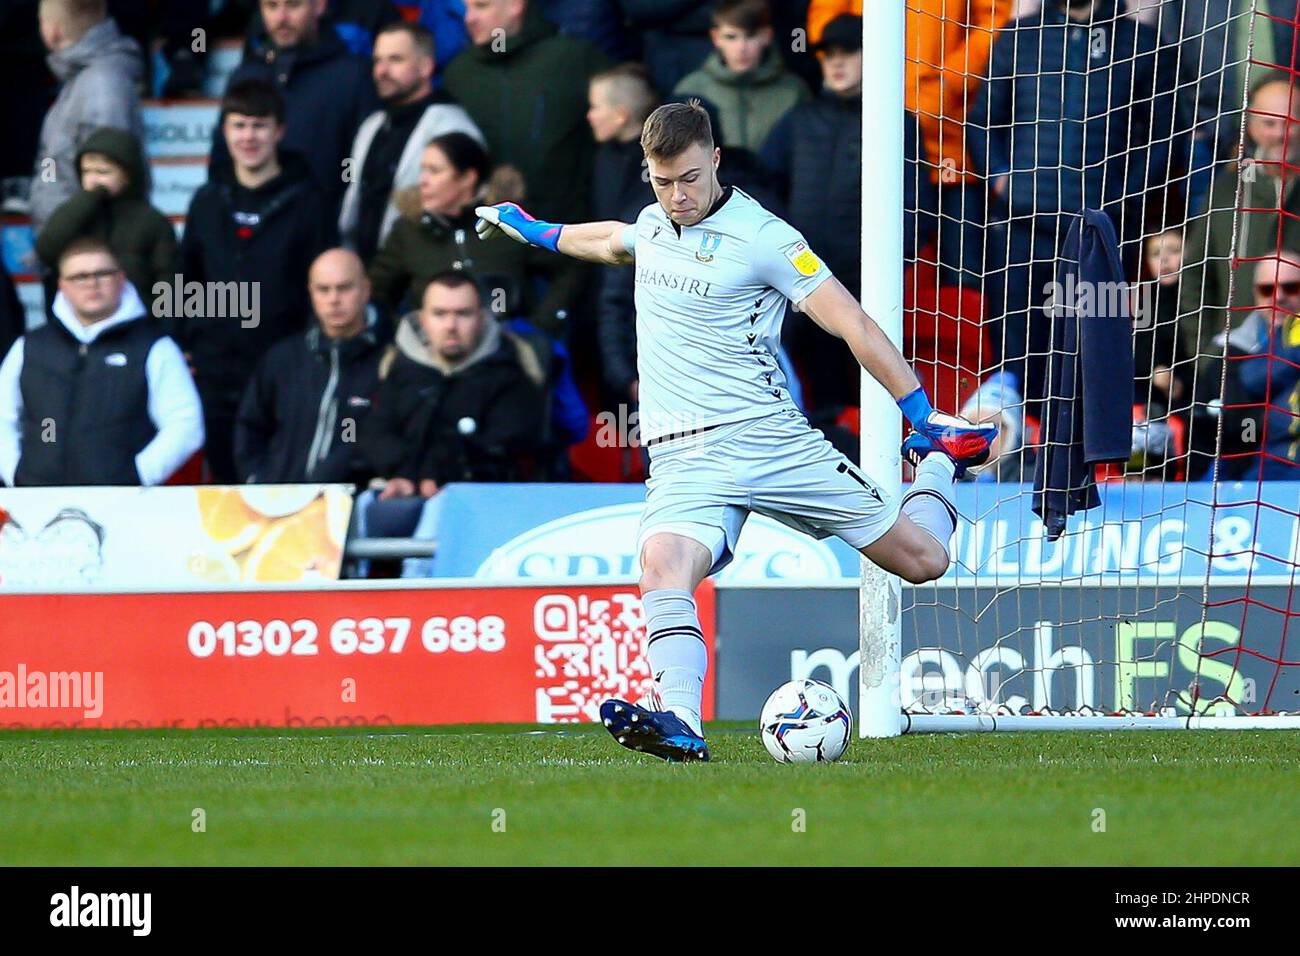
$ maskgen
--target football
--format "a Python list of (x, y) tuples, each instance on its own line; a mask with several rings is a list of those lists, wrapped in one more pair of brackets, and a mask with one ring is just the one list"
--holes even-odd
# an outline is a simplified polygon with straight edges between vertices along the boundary
[(773, 758), (781, 763), (832, 762), (839, 759), (847, 748), (851, 736), (852, 718), (848, 705), (832, 687), (820, 681), (798, 680), (788, 682), (777, 688), (768, 698), (761, 712), (760, 731), (764, 745)]

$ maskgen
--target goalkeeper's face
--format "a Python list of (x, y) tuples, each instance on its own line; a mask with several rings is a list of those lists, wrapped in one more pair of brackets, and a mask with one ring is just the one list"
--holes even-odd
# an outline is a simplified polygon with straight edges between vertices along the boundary
[(721, 151), (701, 144), (693, 144), (673, 158), (647, 156), (647, 164), (651, 185), (660, 204), (672, 221), (679, 226), (691, 226), (703, 219), (721, 192), (717, 174)]

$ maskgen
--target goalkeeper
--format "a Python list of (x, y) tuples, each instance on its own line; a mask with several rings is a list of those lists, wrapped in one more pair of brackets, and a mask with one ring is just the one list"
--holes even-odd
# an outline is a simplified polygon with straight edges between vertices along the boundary
[[(634, 263), (641, 435), (651, 460), (646, 502), (637, 541), (642, 571), (640, 585), (647, 622), (647, 652), (654, 680), (647, 708), (617, 699), (601, 706), (603, 723), (622, 745), (673, 761), (709, 759), (699, 719), (707, 657), (693, 595), (701, 580), (729, 564), (748, 513), (764, 514), (820, 539), (835, 534), (881, 567), (915, 584), (937, 579), (946, 572), (956, 519), (952, 481), (963, 469), (986, 461), (996, 429), (934, 411), (906, 360), (793, 228), (739, 190), (721, 185), (709, 117), (696, 102), (661, 106), (645, 122), (641, 141), (656, 199), (630, 224), (613, 222), (561, 225), (537, 221), (511, 202), (476, 209), (484, 238), (499, 230), (514, 240), (604, 265)], [(914, 429), (902, 451), (917, 467), (914, 484), (900, 502), (840, 453), (809, 424), (792, 400), (775, 355), (788, 302), (847, 343), (859, 363), (894, 396)]]

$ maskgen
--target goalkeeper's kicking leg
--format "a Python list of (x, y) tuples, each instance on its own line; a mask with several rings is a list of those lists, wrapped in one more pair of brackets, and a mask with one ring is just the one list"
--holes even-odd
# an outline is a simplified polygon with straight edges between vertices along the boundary
[[(654, 682), (649, 708), (623, 700), (608, 700), (601, 707), (602, 722), (621, 745), (672, 761), (709, 760), (701, 726), (702, 694), (707, 668), (707, 653), (693, 595), (702, 580), (729, 557), (740, 530), (724, 517), (712, 536), (703, 523), (695, 525), (694, 537), (669, 532), (649, 533), (641, 551), (642, 576), (640, 583), (646, 616), (647, 652)], [(916, 467), (916, 476), (889, 529), (861, 551), (881, 567), (916, 585), (942, 577), (950, 567), (949, 544), (957, 522), (952, 483), (963, 469), (986, 461), (993, 433), (990, 429), (936, 414), (926, 416), (930, 427), (909, 437), (903, 451)], [(723, 505), (719, 513), (725, 515), (731, 507)]]
[(701, 716), (703, 683), (707, 670), (707, 652), (693, 595), (714, 564), (713, 554), (701, 543), (685, 536), (669, 533), (650, 534), (641, 551), (642, 573), (640, 585), (646, 618), (647, 654), (653, 678), (651, 709), (618, 699), (606, 701), (601, 708), (602, 722), (621, 745), (675, 762), (710, 759), (702, 733)]
[(955, 469), (952, 460), (941, 454), (934, 454), (918, 462), (912, 487), (903, 498), (898, 519), (881, 538), (861, 549), (861, 553), (884, 569), (915, 585), (937, 580), (947, 572), (950, 564), (950, 540), (956, 529), (957, 514), (953, 491)]

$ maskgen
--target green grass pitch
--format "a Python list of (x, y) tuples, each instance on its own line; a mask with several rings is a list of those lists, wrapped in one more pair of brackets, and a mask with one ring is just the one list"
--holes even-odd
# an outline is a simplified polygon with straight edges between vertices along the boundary
[[(283, 731), (65, 731), (0, 733), (0, 864), (104, 865), (425, 864), (896, 864), (957, 865), (1114, 864), (1223, 866), (1300, 863), (1299, 732), (1206, 732), (931, 735), (884, 741), (853, 740), (845, 759), (835, 765), (783, 766), (770, 761), (755, 732), (742, 725), (711, 726), (713, 763), (675, 766), (619, 749), (599, 728), (478, 727)], [(201, 808), (205, 831), (195, 832), (195, 810)]]

